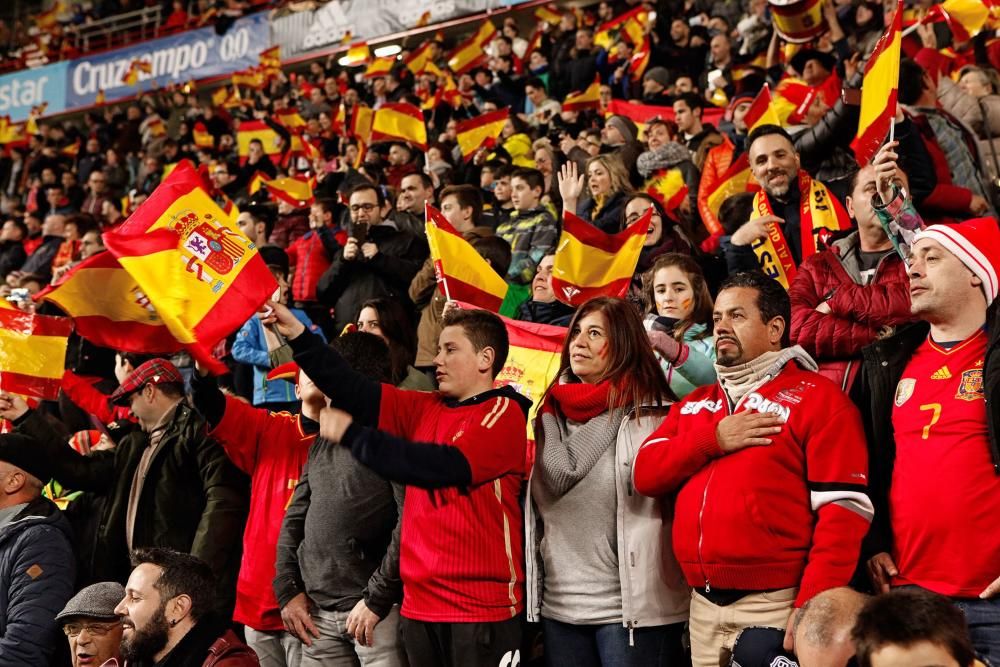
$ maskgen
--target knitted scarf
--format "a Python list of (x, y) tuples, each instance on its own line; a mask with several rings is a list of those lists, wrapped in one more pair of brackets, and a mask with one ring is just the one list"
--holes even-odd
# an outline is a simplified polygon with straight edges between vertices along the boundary
[(746, 363), (730, 367), (715, 364), (717, 376), (732, 403), (738, 403), (744, 396), (776, 376), (788, 362), (796, 359), (805, 370), (817, 371), (818, 367), (816, 363), (801, 346), (796, 345), (782, 350), (769, 351)]

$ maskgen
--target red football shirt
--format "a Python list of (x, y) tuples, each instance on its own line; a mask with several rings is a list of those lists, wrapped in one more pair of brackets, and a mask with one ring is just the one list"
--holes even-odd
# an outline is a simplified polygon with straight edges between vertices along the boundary
[(451, 445), (460, 449), (470, 464), (473, 479), (471, 488), (428, 491), (407, 485), (403, 510), (400, 547), (400, 574), (404, 589), (402, 616), (423, 622), (490, 622), (507, 620), (524, 610), (524, 569), (523, 518), (520, 496), (525, 473), (526, 439), (526, 418), (518, 405), (506, 396), (492, 396), (481, 402), (449, 407), (437, 393), (399, 390), (389, 385), (382, 385), (379, 428), (393, 435), (415, 441)]
[(1000, 574), (1000, 531), (996, 530), (996, 517), (1000, 515), (1000, 478), (995, 475), (989, 449), (982, 374), (988, 336), (981, 330), (968, 339), (946, 350), (929, 339), (914, 353), (897, 385), (892, 420), (895, 432), (896, 454), (889, 502), (894, 536), (894, 558), (900, 574), (893, 582), (897, 585), (914, 584), (947, 596), (976, 597)]

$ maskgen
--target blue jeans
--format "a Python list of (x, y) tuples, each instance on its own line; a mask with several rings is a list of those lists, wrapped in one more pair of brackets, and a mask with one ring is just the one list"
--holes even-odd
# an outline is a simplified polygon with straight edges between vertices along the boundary
[(675, 667), (682, 664), (685, 659), (681, 641), (684, 623), (633, 629), (630, 647), (630, 631), (619, 623), (604, 625), (574, 625), (543, 618), (542, 624), (545, 664), (549, 667)]
[(1000, 664), (1000, 600), (995, 598), (987, 600), (959, 598), (953, 598), (953, 603), (965, 614), (973, 647), (981, 657), (986, 659), (992, 664)]

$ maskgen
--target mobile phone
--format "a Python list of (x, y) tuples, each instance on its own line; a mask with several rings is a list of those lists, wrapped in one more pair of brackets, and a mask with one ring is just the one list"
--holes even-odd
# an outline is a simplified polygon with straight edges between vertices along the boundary
[(679, 321), (678, 319), (664, 316), (657, 316), (652, 323), (652, 330), (660, 331), (672, 335), (676, 326)]
[(352, 225), (352, 235), (356, 240), (359, 245), (364, 244), (367, 240), (369, 228), (369, 224), (364, 222), (359, 222)]

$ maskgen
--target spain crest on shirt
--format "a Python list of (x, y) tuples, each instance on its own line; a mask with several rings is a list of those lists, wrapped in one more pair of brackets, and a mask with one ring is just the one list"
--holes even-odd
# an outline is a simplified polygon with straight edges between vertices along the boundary
[(972, 401), (983, 397), (983, 368), (968, 369), (962, 373), (961, 380), (955, 398), (967, 401)]
[(912, 378), (902, 378), (897, 385), (895, 393), (895, 400), (894, 400), (896, 407), (902, 407), (912, 395), (915, 388), (916, 380)]

